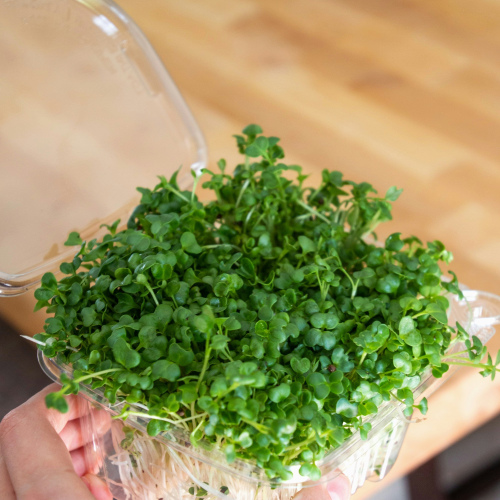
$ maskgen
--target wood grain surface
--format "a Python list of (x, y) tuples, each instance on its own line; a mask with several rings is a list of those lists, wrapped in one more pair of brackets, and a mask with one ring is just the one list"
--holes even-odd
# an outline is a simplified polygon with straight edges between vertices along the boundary
[[(455, 255), (453, 266), (461, 281), (470, 287), (500, 294), (500, 4), (492, 0), (271, 0), (118, 0), (119, 5), (135, 20), (152, 43), (189, 104), (207, 139), (211, 166), (222, 156), (230, 162), (237, 160), (232, 135), (251, 122), (259, 123), (267, 133), (281, 137), (289, 162), (300, 163), (316, 183), (323, 168), (342, 170), (347, 178), (370, 181), (382, 193), (392, 184), (405, 189), (394, 209), (394, 220), (378, 230), (381, 237), (400, 230), (404, 235), (416, 234), (423, 240), (441, 239)], [(467, 370), (462, 370), (431, 398), (429, 414), (424, 422), (411, 426), (397, 464), (383, 483), (369, 484), (355, 495), (354, 500), (363, 500), (395, 478), (405, 474), (500, 412), (500, 379), (492, 383)], [(15, 325), (33, 334), (40, 328), (42, 314), (31, 314), (32, 301), (28, 297), (0, 300), (0, 311)], [(493, 350), (500, 348), (500, 335), (490, 343)]]

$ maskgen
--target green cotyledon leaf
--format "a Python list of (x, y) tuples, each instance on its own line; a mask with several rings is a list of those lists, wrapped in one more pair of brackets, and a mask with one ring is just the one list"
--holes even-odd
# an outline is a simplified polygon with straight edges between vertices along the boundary
[(130, 347), (130, 345), (126, 342), (124, 338), (118, 338), (113, 346), (113, 354), (116, 360), (126, 368), (133, 368), (139, 365), (141, 359), (139, 353)]

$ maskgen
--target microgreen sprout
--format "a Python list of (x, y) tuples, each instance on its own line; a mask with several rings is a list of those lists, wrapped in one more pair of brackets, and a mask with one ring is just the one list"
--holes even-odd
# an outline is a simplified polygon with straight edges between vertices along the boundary
[[(47, 397), (47, 405), (66, 412), (65, 394), (77, 393), (81, 382), (101, 390), (109, 402), (126, 401), (120, 419), (134, 415), (148, 421), (147, 430), (151, 436), (175, 427), (188, 432), (194, 446), (202, 440), (223, 449), (228, 462), (238, 459), (252, 460), (273, 479), (290, 480), (290, 466), (299, 466), (301, 474), (315, 480), (321, 472), (315, 463), (357, 431), (365, 440), (371, 429), (369, 419), (385, 401), (400, 401), (408, 418), (416, 408), (426, 414), (427, 400), (414, 401), (413, 390), (426, 372), (440, 378), (453, 364), (478, 367), (483, 375), (494, 377), (499, 368), (500, 356), (482, 363), (486, 351), (478, 337), (470, 337), (461, 325), (448, 325), (449, 295), (461, 295), (456, 276), (443, 280), (441, 266), (453, 258), (439, 240), (423, 245), (418, 238), (391, 234), (381, 246), (371, 242), (377, 224), (391, 219), (391, 205), (401, 192), (393, 187), (380, 197), (369, 183), (345, 180), (340, 172), (324, 171), (318, 188), (303, 187), (306, 177), (298, 166), (284, 163), (284, 153), (277, 137), (264, 137), (259, 126), (251, 125), (235, 138), (244, 160), (228, 175), (225, 161), (219, 161), (219, 172), (205, 171), (204, 189), (213, 192), (214, 200), (202, 204), (194, 190), (180, 190), (175, 173), (169, 180), (163, 177), (154, 189), (140, 188), (141, 201), (122, 230), (117, 220), (102, 239), (84, 242), (76, 232), (71, 234), (66, 244), (80, 246), (72, 261), (61, 264), (62, 279), (47, 272), (35, 294), (40, 307), (52, 314), (36, 339), (45, 354), (73, 367), (73, 378), (61, 376), (62, 390)], [(456, 341), (465, 342), (465, 350), (447, 354)], [(193, 485), (192, 496), (201, 498), (207, 492), (199, 485)], [(136, 403), (143, 411), (130, 410)], [(134, 438), (130, 431), (124, 443)]]

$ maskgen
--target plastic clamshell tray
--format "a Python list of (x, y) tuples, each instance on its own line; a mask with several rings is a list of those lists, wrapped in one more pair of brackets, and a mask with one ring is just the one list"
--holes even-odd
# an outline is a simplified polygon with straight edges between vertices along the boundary
[(202, 135), (191, 113), (162, 63), (141, 31), (115, 3), (109, 0), (0, 0), (0, 67), (2, 72), (0, 92), (0, 296), (22, 294), (37, 283), (45, 272), (57, 270), (59, 263), (75, 251), (62, 245), (71, 231), (79, 231), (86, 240), (98, 236), (101, 224), (109, 224), (120, 218), (125, 223), (132, 209), (138, 202), (137, 186), (154, 186), (158, 175), (170, 176), (181, 167), (178, 182), (184, 189), (192, 183), (190, 169), (197, 171), (205, 166), (207, 153)]
[[(82, 433), (85, 437), (87, 461), (108, 483), (116, 500), (132, 499), (157, 500), (191, 500), (202, 489), (206, 492), (203, 499), (248, 500), (290, 500), (304, 485), (305, 479), (295, 471), (292, 480), (274, 485), (257, 466), (241, 460), (228, 464), (221, 450), (202, 445), (193, 448), (188, 434), (181, 430), (170, 430), (152, 438), (146, 432), (147, 421), (142, 418), (130, 416), (125, 423), (119, 419), (112, 420), (110, 428), (103, 434), (94, 422), (90, 409), (95, 406), (105, 410), (111, 415), (118, 415), (124, 402), (110, 405), (99, 391), (86, 386), (82, 393), (88, 401), (88, 415), (82, 421)], [(378, 413), (371, 418), (372, 428), (366, 441), (361, 440), (359, 433), (352, 436), (341, 446), (328, 454), (318, 465), (322, 472), (322, 479), (312, 485), (332, 480), (341, 472), (350, 479), (353, 493), (368, 480), (380, 480), (390, 471), (397, 457), (410, 421), (403, 415), (401, 402), (391, 401), (381, 405)], [(494, 326), (500, 322), (500, 297), (487, 292), (464, 290), (465, 299), (452, 298), (448, 321), (453, 325), (457, 321), (472, 335), (477, 335), (484, 344), (495, 334)], [(39, 358), (42, 368), (51, 379), (58, 382), (62, 372), (71, 377), (71, 368), (44, 357), (40, 350)], [(430, 395), (454, 371), (450, 370), (442, 379), (436, 379), (429, 373), (414, 390), (415, 399)], [(123, 425), (135, 429), (133, 439), (124, 441)], [(464, 350), (464, 344), (457, 343), (449, 353)], [(136, 411), (141, 412), (145, 408), (136, 404)]]

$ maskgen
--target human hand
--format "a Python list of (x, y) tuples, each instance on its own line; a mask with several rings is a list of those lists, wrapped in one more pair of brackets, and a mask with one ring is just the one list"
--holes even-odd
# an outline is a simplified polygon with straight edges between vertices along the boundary
[[(88, 406), (83, 399), (73, 395), (67, 397), (69, 408), (68, 414), (62, 414), (45, 406), (45, 395), (58, 389), (58, 385), (52, 384), (7, 415), (0, 424), (0, 499), (5, 500), (22, 500), (35, 497), (39, 500), (66, 500), (70, 498), (77, 500), (113, 500), (107, 485), (94, 475), (99, 464), (87, 465), (84, 454), (84, 443), (80, 428), (79, 419), (88, 413)], [(349, 481), (345, 476), (341, 475), (324, 485), (305, 488), (295, 496), (293, 500), (349, 500), (350, 486)], [(110, 426), (110, 416), (104, 411), (93, 410), (95, 422), (101, 433)]]
[(350, 483), (348, 478), (345, 475), (341, 474), (327, 483), (319, 486), (305, 488), (294, 497), (293, 500), (349, 500), (350, 496)]
[[(89, 412), (86, 402), (74, 395), (68, 396), (69, 410), (66, 415), (45, 407), (45, 395), (60, 388), (53, 383), (7, 415), (0, 424), (0, 499), (5, 500), (20, 500), (36, 498), (38, 500), (112, 500), (112, 496), (107, 486), (94, 474), (98, 468), (98, 464), (86, 464), (84, 452), (84, 441), (80, 430), (79, 419)], [(110, 426), (110, 416), (105, 411), (93, 410), (97, 428), (102, 432)]]

